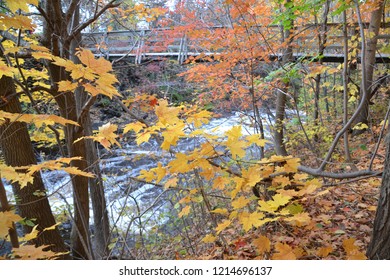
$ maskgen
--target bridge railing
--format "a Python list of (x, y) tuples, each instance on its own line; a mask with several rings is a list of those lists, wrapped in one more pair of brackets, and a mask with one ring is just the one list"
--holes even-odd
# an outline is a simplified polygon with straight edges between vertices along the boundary
[[(104, 56), (109, 59), (113, 59), (125, 56), (133, 58), (136, 64), (141, 63), (145, 58), (154, 59), (160, 59), (165, 57), (174, 58), (181, 64), (190, 56), (196, 56), (201, 54), (212, 55), (219, 51), (206, 49), (199, 39), (195, 39), (184, 32), (174, 32), (169, 28), (159, 28), (148, 30), (129, 30), (105, 32), (87, 33), (83, 33), (83, 46), (90, 49), (98, 56)], [(294, 52), (298, 55), (315, 56), (318, 51), (318, 47), (319, 43), (317, 33), (319, 25), (308, 25), (295, 33), (298, 33), (294, 39)], [(343, 39), (341, 27), (343, 25), (336, 23), (328, 23), (327, 42), (325, 47), (324, 56), (328, 56), (328, 62), (342, 62), (343, 58)], [(390, 23), (384, 23), (382, 27), (378, 40), (378, 48), (389, 46), (390, 35), (388, 31), (390, 28)], [(268, 33), (278, 34), (274, 38), (274, 40), (280, 40), (280, 27), (275, 25), (266, 27)], [(356, 24), (349, 27), (349, 38), (357, 34)], [(210, 33), (227, 27), (216, 26), (209, 28)], [(379, 57), (389, 57), (385, 54), (378, 54)], [(359, 41), (357, 47), (359, 48)]]

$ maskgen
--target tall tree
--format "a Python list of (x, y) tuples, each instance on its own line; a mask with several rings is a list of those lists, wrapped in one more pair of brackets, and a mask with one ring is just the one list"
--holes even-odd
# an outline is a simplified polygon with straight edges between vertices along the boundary
[[(287, 99), (287, 94), (291, 81), (286, 81), (284, 85), (283, 89), (278, 91), (277, 94), (275, 116), (274, 134), (275, 150), (277, 154), (285, 156), (288, 154), (285, 146), (284, 139), (284, 128), (285, 110)], [(292, 0), (286, 0), (284, 9), (286, 9), (285, 13), (287, 18), (282, 26), (282, 40), (285, 47), (282, 58), (282, 67), (286, 67), (290, 63), (293, 61), (292, 32), (294, 24), (292, 16), (293, 15), (292, 8)]]
[[(42, 44), (49, 49), (53, 55), (67, 59), (70, 59), (72, 54), (72, 43), (80, 35), (81, 31), (101, 16), (107, 10), (118, 5), (117, 0), (110, 1), (105, 5), (100, 8), (98, 2), (91, 17), (79, 24), (73, 24), (79, 1), (73, 0), (66, 6), (64, 1), (42, 1), (38, 8), (44, 20), (44, 28), (41, 40)], [(88, 156), (85, 139), (81, 139), (86, 135), (86, 128), (89, 111), (97, 96), (89, 96), (88, 100), (83, 103), (77, 99), (80, 95), (75, 95), (73, 91), (58, 92), (58, 84), (62, 81), (72, 81), (70, 75), (66, 72), (64, 67), (55, 64), (49, 61), (47, 61), (51, 84), (52, 94), (58, 105), (62, 117), (78, 122), (79, 126), (69, 125), (66, 128), (65, 135), (68, 151), (70, 157), (80, 157), (81, 160), (72, 161), (71, 165), (82, 170), (88, 170)], [(94, 258), (89, 231), (89, 183), (88, 178), (81, 176), (74, 176), (72, 179), (74, 198), (74, 221), (72, 231), (72, 250), (74, 258), (89, 259)]]
[[(46, 189), (43, 183), (40, 173), (37, 172), (32, 183), (23, 188), (17, 183), (12, 184), (14, 193), (16, 198), (16, 206), (21, 216), (30, 220), (34, 220), (40, 230), (53, 226), (56, 222), (51, 210), (47, 196), (41, 197), (37, 196), (36, 193), (46, 193)], [(10, 166), (26, 166), (33, 165), (37, 163), (26, 124), (19, 122), (6, 123), (0, 126), (0, 144), (4, 158), (6, 164)], [(0, 79), (0, 96), (4, 102), (1, 106), (1, 110), (11, 113), (22, 113), (21, 106), (17, 96), (12, 78), (4, 76)], [(67, 251), (63, 240), (58, 230), (43, 231), (36, 239), (36, 245), (52, 245), (51, 250), (57, 252), (63, 252)], [(32, 228), (26, 225), (25, 230), (29, 233)]]
[[(108, 215), (106, 207), (106, 202), (104, 193), (104, 189), (96, 146), (92, 139), (86, 139), (85, 142), (86, 158), (88, 166), (88, 171), (94, 174), (96, 176), (88, 179), (91, 198), (93, 213), (94, 226), (95, 226), (94, 240), (95, 258), (102, 259), (108, 255), (109, 233), (110, 232)], [(78, 87), (75, 91), (77, 114), (79, 115), (83, 114), (83, 109), (89, 100), (88, 94), (82, 87)], [(73, 62), (77, 63), (81, 63), (76, 54), (78, 48), (81, 47), (82, 35), (78, 34), (72, 41), (70, 54)], [(84, 129), (84, 134), (87, 136), (92, 136), (92, 123), (89, 111), (87, 111), (83, 120), (82, 126)], [(80, 23), (80, 4), (78, 4), (75, 10), (73, 18), (72, 26), (78, 26)]]

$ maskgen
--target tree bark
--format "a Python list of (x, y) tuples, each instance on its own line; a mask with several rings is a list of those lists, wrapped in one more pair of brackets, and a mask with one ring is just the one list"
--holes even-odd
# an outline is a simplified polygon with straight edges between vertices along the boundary
[[(285, 110), (287, 99), (286, 94), (290, 86), (290, 82), (284, 84), (284, 87), (282, 91), (278, 91), (277, 95), (276, 106), (275, 118), (274, 135), (275, 148), (276, 154), (284, 156), (288, 154), (285, 146), (284, 139), (284, 128)], [(293, 61), (293, 52), (291, 35), (291, 31), (293, 28), (293, 24), (292, 22), (290, 29), (283, 28), (282, 32), (283, 34), (283, 41), (288, 40), (286, 49), (284, 51), (282, 58), (282, 62), (283, 66), (292, 61)], [(286, 3), (291, 3), (291, 0), (287, 0)], [(288, 7), (286, 13), (290, 13), (289, 9)]]
[[(53, 226), (56, 222), (52, 213), (47, 197), (37, 197), (34, 193), (38, 192), (42, 193), (46, 192), (40, 173), (36, 173), (34, 177), (34, 182), (21, 189), (18, 183), (12, 184), (14, 194), (17, 199), (16, 204), (19, 214), (23, 217), (29, 219), (36, 219), (35, 223), (39, 225), (37, 230), (42, 230), (48, 227)], [(37, 164), (26, 123), (17, 122), (3, 124), (0, 128), (0, 144), (6, 164), (12, 166), (25, 166)], [(67, 251), (63, 240), (58, 230), (57, 229), (42, 232), (34, 241), (36, 245), (50, 245), (51, 250), (57, 252), (63, 252)], [(14, 84), (11, 78), (4, 76), (0, 79), (0, 96), (7, 99), (7, 96), (15, 96), (15, 91)], [(21, 113), (21, 107), (18, 99), (14, 97), (9, 99), (1, 109), (7, 112), (14, 113)], [(31, 227), (25, 226), (26, 232), (31, 232)]]
[[(71, 238), (72, 256), (76, 259), (93, 259), (93, 253), (90, 240), (89, 227), (89, 201), (88, 178), (81, 176), (73, 176), (72, 181), (74, 204), (73, 226), (72, 227)], [(66, 18), (66, 14), (62, 12), (61, 1), (42, 1), (42, 10), (46, 13), (43, 35), (41, 40), (43, 45), (51, 50), (52, 54), (58, 56), (69, 59), (70, 47), (71, 40), (68, 40), (68, 27), (69, 23)], [(79, 117), (77, 111), (76, 100), (73, 92), (57, 92), (58, 82), (69, 79), (69, 76), (64, 69), (48, 62), (47, 66), (50, 78), (53, 95), (58, 105), (61, 116), (67, 119), (79, 122)], [(68, 150), (69, 157), (80, 157), (83, 159), (71, 161), (71, 165), (81, 170), (85, 171), (88, 167), (86, 159), (85, 140), (74, 141), (84, 136), (84, 128), (81, 126), (67, 125), (65, 131), (65, 138)]]
[[(367, 41), (365, 51), (365, 67), (364, 71), (366, 76), (367, 81), (365, 90), (369, 93), (367, 94), (366, 98), (360, 98), (360, 102), (364, 105), (361, 111), (356, 120), (356, 124), (361, 123), (368, 124), (369, 114), (369, 109), (370, 101), (372, 97), (373, 87), (374, 66), (376, 61), (375, 57), (377, 49), (378, 36), (384, 7), (384, 0), (378, 1), (378, 8), (371, 13), (370, 24), (369, 22)], [(361, 134), (364, 130), (355, 130), (354, 135)], [(363, 87), (363, 85), (360, 86)]]
[[(328, 28), (327, 28), (329, 8), (330, 4), (330, 0), (327, 0), (325, 3), (322, 19), (321, 27), (319, 31), (318, 38), (318, 51), (319, 59), (318, 64), (323, 65), (323, 56), (325, 48), (327, 41), (327, 36)], [(321, 74), (317, 74), (315, 78), (315, 82), (314, 105), (314, 113), (313, 117), (314, 121), (314, 125), (317, 127), (319, 124), (320, 108), (319, 104), (320, 100), (321, 82)], [(316, 142), (318, 142), (318, 137), (317, 132), (313, 137)]]
[[(94, 224), (94, 240), (93, 245), (95, 259), (103, 259), (109, 255), (108, 245), (110, 238), (110, 231), (108, 213), (106, 207), (106, 202), (102, 177), (96, 147), (93, 140), (89, 139), (85, 139), (85, 149), (88, 171), (94, 174), (95, 178), (89, 178), (89, 189), (91, 198)], [(93, 136), (92, 127), (92, 123), (88, 107), (87, 112), (82, 112), (85, 105), (89, 100), (89, 95), (80, 87), (76, 89), (74, 94), (76, 99), (77, 115), (85, 114), (85, 118), (81, 119), (82, 123), (81, 125), (84, 129), (84, 136)], [(70, 54), (74, 63), (80, 63), (80, 61), (75, 54), (81, 43), (82, 37), (79, 33), (71, 42)], [(80, 23), (80, 8), (78, 4), (74, 11), (73, 21), (72, 26), (78, 26)]]
[(384, 170), (382, 177), (382, 182), (380, 191), (380, 195), (376, 212), (371, 240), (366, 253), (369, 259), (375, 259), (386, 260), (390, 259), (390, 210), (389, 212), (390, 206), (390, 148), (389, 133), (386, 138), (387, 138), (387, 147), (385, 163)]
[[(3, 183), (1, 179), (1, 173), (0, 176), (0, 205), (1, 203), (0, 211), (4, 211), (3, 212), (7, 211), (11, 211), (12, 209), (8, 202), (8, 200), (5, 188)], [(19, 241), (16, 229), (15, 224), (16, 223), (12, 222), (12, 226), (8, 229), (8, 234), (11, 244), (13, 248), (19, 248)]]

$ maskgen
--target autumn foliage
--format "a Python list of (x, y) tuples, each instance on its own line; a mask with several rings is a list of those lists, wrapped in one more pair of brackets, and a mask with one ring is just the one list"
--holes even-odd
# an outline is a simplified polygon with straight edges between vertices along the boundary
[[(148, 156), (156, 159), (152, 167), (141, 171), (132, 181), (155, 186), (164, 193), (174, 193), (169, 198), (177, 214), (172, 219), (185, 234), (186, 241), (162, 234), (151, 242), (157, 250), (137, 241), (134, 247), (138, 250), (169, 258), (226, 259), (271, 259), (275, 260), (316, 259), (367, 259), (364, 250), (369, 241), (379, 183), (378, 175), (384, 163), (371, 154), (385, 153), (374, 141), (380, 142), (386, 121), (382, 123), (383, 108), (376, 108), (379, 117), (373, 117), (372, 139), (357, 138), (349, 142), (353, 161), (349, 162), (345, 151), (334, 137), (345, 125), (349, 112), (358, 107), (360, 78), (357, 70), (351, 70), (347, 86), (342, 85), (343, 66), (323, 62), (324, 53), (318, 53), (318, 44), (328, 45), (340, 35), (338, 27), (325, 30), (329, 40), (321, 40), (321, 25), (318, 21), (326, 1), (309, 2), (299, 1), (181, 1), (173, 8), (169, 9), (125, 2), (122, 7), (111, 1), (97, 1), (113, 9), (90, 23), (92, 29), (101, 18), (107, 19), (109, 32), (120, 27), (132, 28), (141, 22), (166, 33), (167, 39), (152, 46), (154, 51), (172, 44), (176, 37), (184, 38), (201, 50), (200, 55), (187, 57), (184, 71), (178, 76), (197, 88), (186, 103), (141, 92), (120, 92), (112, 62), (95, 54), (88, 47), (78, 46), (72, 55), (63, 55), (70, 50), (58, 51), (56, 44), (50, 49), (26, 31), (37, 28), (28, 15), (30, 6), (41, 8), (37, 0), (23, 1), (2, 1), (0, 16), (1, 43), (0, 78), (14, 80), (16, 98), (23, 104), (24, 112), (16, 113), (0, 110), (0, 125), (5, 127), (11, 123), (27, 124), (32, 139), (51, 146), (65, 147), (68, 152), (59, 157), (27, 166), (11, 166), (0, 160), (0, 178), (21, 189), (29, 188), (37, 174), (46, 170), (62, 170), (71, 176), (75, 194), (74, 211), (80, 211), (75, 178), (84, 178), (87, 198), (89, 181), (100, 176), (87, 163), (86, 143), (92, 140), (107, 151), (126, 147), (126, 141), (134, 141), (140, 148), (147, 143), (157, 143), (158, 150)], [(56, 230), (60, 223), (38, 230), (38, 225), (30, 224), (30, 231), (18, 236), (20, 247), (15, 246), (3, 259), (57, 259), (70, 252), (52, 252), (49, 244), (35, 246), (34, 240), (45, 231)], [(89, 134), (86, 119), (99, 97), (117, 103), (134, 118), (125, 124), (108, 121)], [(0, 239), (9, 241), (14, 225), (29, 222), (11, 207), (4, 209), (8, 197), (1, 194), (3, 208), (0, 214)], [(272, 143), (276, 125), (273, 112), (278, 94), (286, 97), (282, 129), (287, 133), (283, 143)], [(205, 128), (212, 120), (233, 111), (240, 112), (246, 117), (225, 131)], [(348, 12), (347, 26), (357, 28), (354, 4), (350, 1), (333, 1), (329, 13), (339, 19), (342, 12)], [(361, 41), (356, 34), (349, 37), (350, 49), (345, 55), (351, 68), (358, 60)], [(377, 6), (374, 1), (367, 1), (359, 6), (366, 21)], [(303, 50), (310, 52), (304, 57), (286, 59), (286, 51), (292, 47), (296, 55)], [(115, 250), (120, 244), (118, 236), (111, 235), (105, 247)], [(275, 154), (273, 145), (285, 145), (290, 155)], [(39, 65), (36, 70), (25, 66), (23, 56)], [(349, 128), (356, 131), (370, 128), (364, 123), (356, 123)], [(359, 183), (353, 180), (358, 169), (367, 171)], [(81, 244), (91, 250), (81, 257), (93, 258), (92, 246)], [(1, 105), (15, 97), (2, 95)], [(60, 79), (53, 79), (53, 71), (60, 69)], [(84, 157), (71, 149), (81, 146)], [(85, 234), (89, 235), (89, 221), (84, 222)], [(97, 48), (108, 51), (108, 46), (100, 43)], [(378, 74), (386, 75), (387, 71), (378, 67)], [(69, 99), (75, 103), (74, 108), (67, 107)], [(144, 118), (132, 113), (134, 107)], [(164, 244), (169, 244), (169, 252), (164, 252)], [(377, 95), (383, 98), (384, 93), (379, 88)], [(139, 52), (147, 52), (147, 47), (143, 45)], [(89, 200), (81, 202), (89, 209)], [(89, 237), (80, 242), (90, 243)], [(150, 230), (159, 234), (155, 227)]]

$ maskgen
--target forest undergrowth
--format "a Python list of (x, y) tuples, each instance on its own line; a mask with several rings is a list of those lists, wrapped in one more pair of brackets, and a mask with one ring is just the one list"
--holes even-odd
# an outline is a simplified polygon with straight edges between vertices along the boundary
[[(299, 203), (309, 215), (311, 219), (309, 223), (305, 223), (292, 225), (281, 220), (268, 223), (261, 227), (245, 232), (237, 221), (224, 234), (225, 241), (228, 247), (217, 241), (204, 243), (204, 233), (193, 228), (189, 233), (194, 245), (192, 250), (186, 250), (184, 255), (182, 244), (175, 244), (170, 241), (155, 248), (154, 254), (179, 259), (288, 259), (319, 260), (366, 259), (365, 252), (370, 240), (381, 181), (380, 175), (365, 178), (338, 180), (329, 179), (322, 180), (322, 187), (316, 190), (316, 194), (311, 197), (301, 199)], [(362, 169), (368, 168), (380, 129), (375, 127), (370, 131), (355, 137), (350, 140), (351, 155), (357, 168)], [(383, 170), (385, 150), (383, 143), (380, 144), (372, 166), (372, 170)], [(316, 162), (311, 152), (307, 151), (302, 154), (302, 149), (296, 149), (302, 161), (307, 164)], [(342, 155), (333, 162), (336, 171), (341, 166), (348, 170), (352, 167), (345, 163)]]

